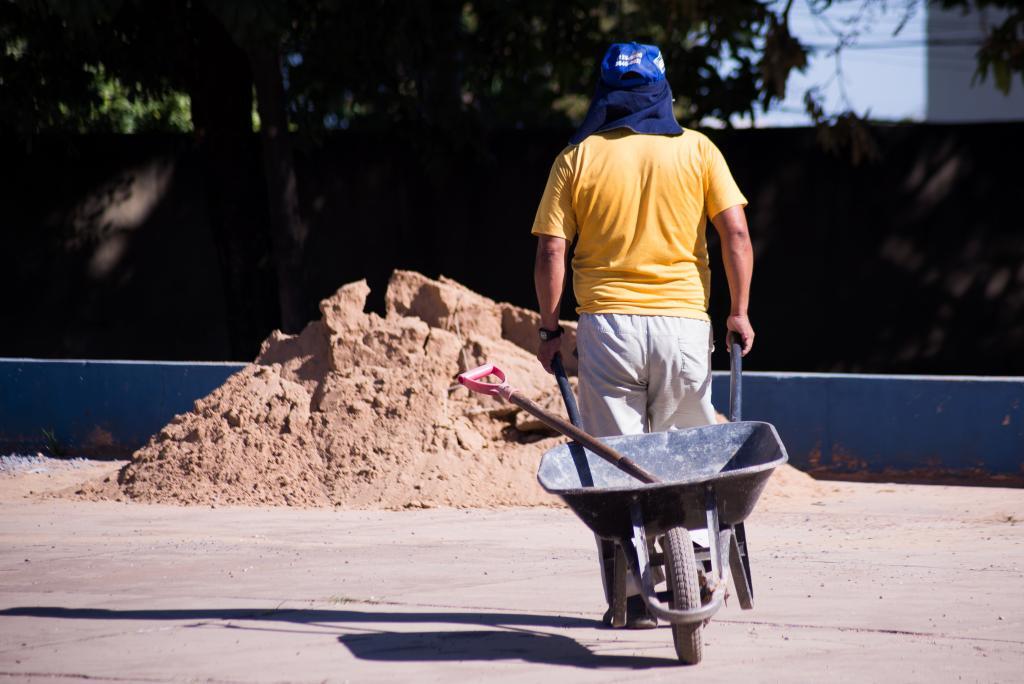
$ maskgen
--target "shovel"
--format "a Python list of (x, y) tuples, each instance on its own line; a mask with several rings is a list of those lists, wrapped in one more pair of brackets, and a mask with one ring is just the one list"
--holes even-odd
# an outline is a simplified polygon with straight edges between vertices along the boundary
[[(602, 442), (566, 420), (544, 409), (523, 395), (507, 382), (505, 373), (493, 364), (486, 364), (458, 375), (458, 382), (474, 392), (502, 398), (530, 413), (550, 428), (573, 440), (643, 483), (660, 483), (660, 479), (618, 451)], [(498, 379), (497, 383), (481, 381), (492, 375)]]
[[(544, 409), (523, 395), (509, 384), (503, 371), (492, 364), (486, 364), (458, 375), (458, 381), (472, 391), (492, 396), (499, 396), (527, 411), (549, 427), (582, 445), (628, 474), (645, 483), (660, 483), (660, 479), (618, 451), (585, 432), (573, 423), (579, 423), (579, 416), (574, 401), (570, 402), (571, 392), (559, 358), (556, 354), (555, 361), (556, 378), (573, 422), (571, 423)], [(727, 345), (730, 351), (730, 376), (729, 419), (732, 423), (741, 420), (742, 389), (742, 346), (731, 332), (727, 336)], [(498, 379), (497, 383), (481, 381), (492, 375)]]

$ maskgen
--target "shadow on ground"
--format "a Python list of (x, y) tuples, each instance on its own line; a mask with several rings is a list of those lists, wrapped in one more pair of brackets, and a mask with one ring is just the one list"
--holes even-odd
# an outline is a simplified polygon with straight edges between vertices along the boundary
[[(677, 660), (627, 655), (599, 655), (568, 636), (533, 630), (529, 627), (555, 629), (602, 628), (600, 621), (565, 616), (478, 612), (369, 612), (350, 610), (204, 609), (140, 610), (76, 609), (59, 607), (38, 606), (0, 609), (0, 617), (25, 617), (98, 620), (158, 620), (194, 622), (224, 621), (226, 628), (267, 631), (269, 626), (245, 626), (230, 621), (252, 621), (362, 630), (358, 633), (344, 634), (336, 637), (355, 657), (366, 660), (400, 662), (519, 660), (529, 662), (590, 668), (624, 668), (641, 669), (679, 665)], [(485, 627), (489, 629), (397, 632), (374, 628), (350, 627), (353, 623), (372, 625), (401, 624), (447, 624)]]

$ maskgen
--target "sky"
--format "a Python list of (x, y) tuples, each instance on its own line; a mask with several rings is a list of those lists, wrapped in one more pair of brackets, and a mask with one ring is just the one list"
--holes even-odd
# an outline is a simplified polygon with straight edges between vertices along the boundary
[[(976, 69), (975, 52), (986, 23), (1001, 19), (1002, 15), (990, 9), (964, 17), (959, 10), (947, 11), (925, 6), (924, 0), (838, 0), (819, 16), (812, 13), (807, 0), (794, 0), (790, 15), (790, 30), (804, 45), (813, 48), (805, 73), (791, 72), (785, 100), (757, 116), (754, 125), (761, 127), (809, 125), (810, 121), (803, 108), (804, 91), (816, 85), (824, 95), (826, 112), (852, 111), (875, 120), (950, 123), (1024, 120), (1024, 80), (1016, 78), (1008, 97), (995, 89), (990, 80), (972, 84)], [(839, 74), (834, 49), (839, 41), (837, 33), (857, 35), (839, 55)], [(732, 124), (740, 128), (751, 125), (750, 117), (735, 117)]]
[[(757, 117), (756, 126), (780, 126), (807, 125), (810, 121), (804, 110), (803, 93), (811, 86), (820, 86), (825, 96), (826, 112), (852, 109), (862, 115), (869, 111), (872, 119), (921, 121), (926, 117), (927, 82), (926, 13), (920, 2), (916, 4), (902, 30), (894, 37), (894, 32), (907, 13), (905, 2), (865, 3), (858, 0), (836, 3), (820, 17), (811, 13), (806, 0), (794, 0), (790, 15), (790, 31), (807, 46), (814, 46), (806, 73), (792, 72), (787, 87), (787, 98), (770, 112)], [(836, 74), (836, 58), (828, 53), (837, 42), (835, 30), (843, 32), (858, 31), (856, 42), (843, 50), (841, 56), (842, 79)], [(962, 71), (968, 79), (974, 67), (960, 60), (950, 61), (947, 68)], [(734, 125), (749, 126), (751, 121), (736, 119)]]

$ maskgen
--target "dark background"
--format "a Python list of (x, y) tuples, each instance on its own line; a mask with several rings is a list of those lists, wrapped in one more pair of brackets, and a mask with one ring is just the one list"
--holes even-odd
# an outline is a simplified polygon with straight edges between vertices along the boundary
[[(707, 132), (722, 149), (749, 202), (748, 215), (756, 257), (751, 317), (759, 338), (746, 366), (752, 370), (1024, 375), (1024, 229), (1017, 208), (1024, 185), (1018, 154), (1024, 149), (1024, 123), (990, 125), (873, 127), (882, 158), (856, 166), (821, 149), (814, 128)], [(250, 157), (237, 160), (236, 180), (251, 198), (251, 238), (246, 244), (251, 290), (242, 305), (227, 311), (221, 275), (225, 259), (211, 233), (210, 213), (220, 205), (208, 194), (198, 147), (189, 135), (137, 135), (37, 136), (29, 146), (17, 139), (0, 140), (0, 245), (4, 282), (0, 299), (0, 357), (249, 360), (279, 320), (258, 138), (252, 136)], [(372, 289), (370, 307), (382, 312), (386, 280), (394, 267), (447, 275), (488, 296), (533, 308), (531, 222), (551, 164), (570, 130), (494, 131), (478, 146), (452, 147), (444, 141), (376, 133), (334, 133), (310, 146), (295, 143), (301, 207), (311, 230), (303, 268), (308, 318), (317, 318), (316, 302), (344, 283), (366, 277)], [(712, 315), (719, 339), (729, 298), (712, 229), (713, 288)], [(229, 316), (244, 320), (244, 340), (229, 340)], [(716, 366), (727, 364), (721, 351)]]

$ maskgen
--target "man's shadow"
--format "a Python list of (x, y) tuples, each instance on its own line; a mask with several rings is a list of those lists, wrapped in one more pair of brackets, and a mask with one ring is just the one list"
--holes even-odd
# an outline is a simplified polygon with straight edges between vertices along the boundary
[[(452, 661), (522, 660), (528, 662), (589, 668), (627, 668), (640, 669), (678, 665), (674, 659), (634, 656), (597, 654), (570, 637), (541, 630), (545, 629), (600, 628), (599, 621), (566, 616), (473, 612), (367, 612), (354, 610), (242, 609), (108, 610), (38, 606), (0, 609), (0, 617), (31, 617), (60, 619), (193, 621), (197, 623), (224, 622), (226, 628), (265, 631), (293, 631), (281, 623), (333, 629), (362, 630), (356, 633), (344, 633), (336, 638), (356, 657), (365, 660), (398, 662), (421, 661), (433, 662)], [(437, 623), (481, 627), (485, 629), (421, 631), (392, 631), (387, 625), (433, 624)], [(354, 623), (365, 627), (349, 627)]]

